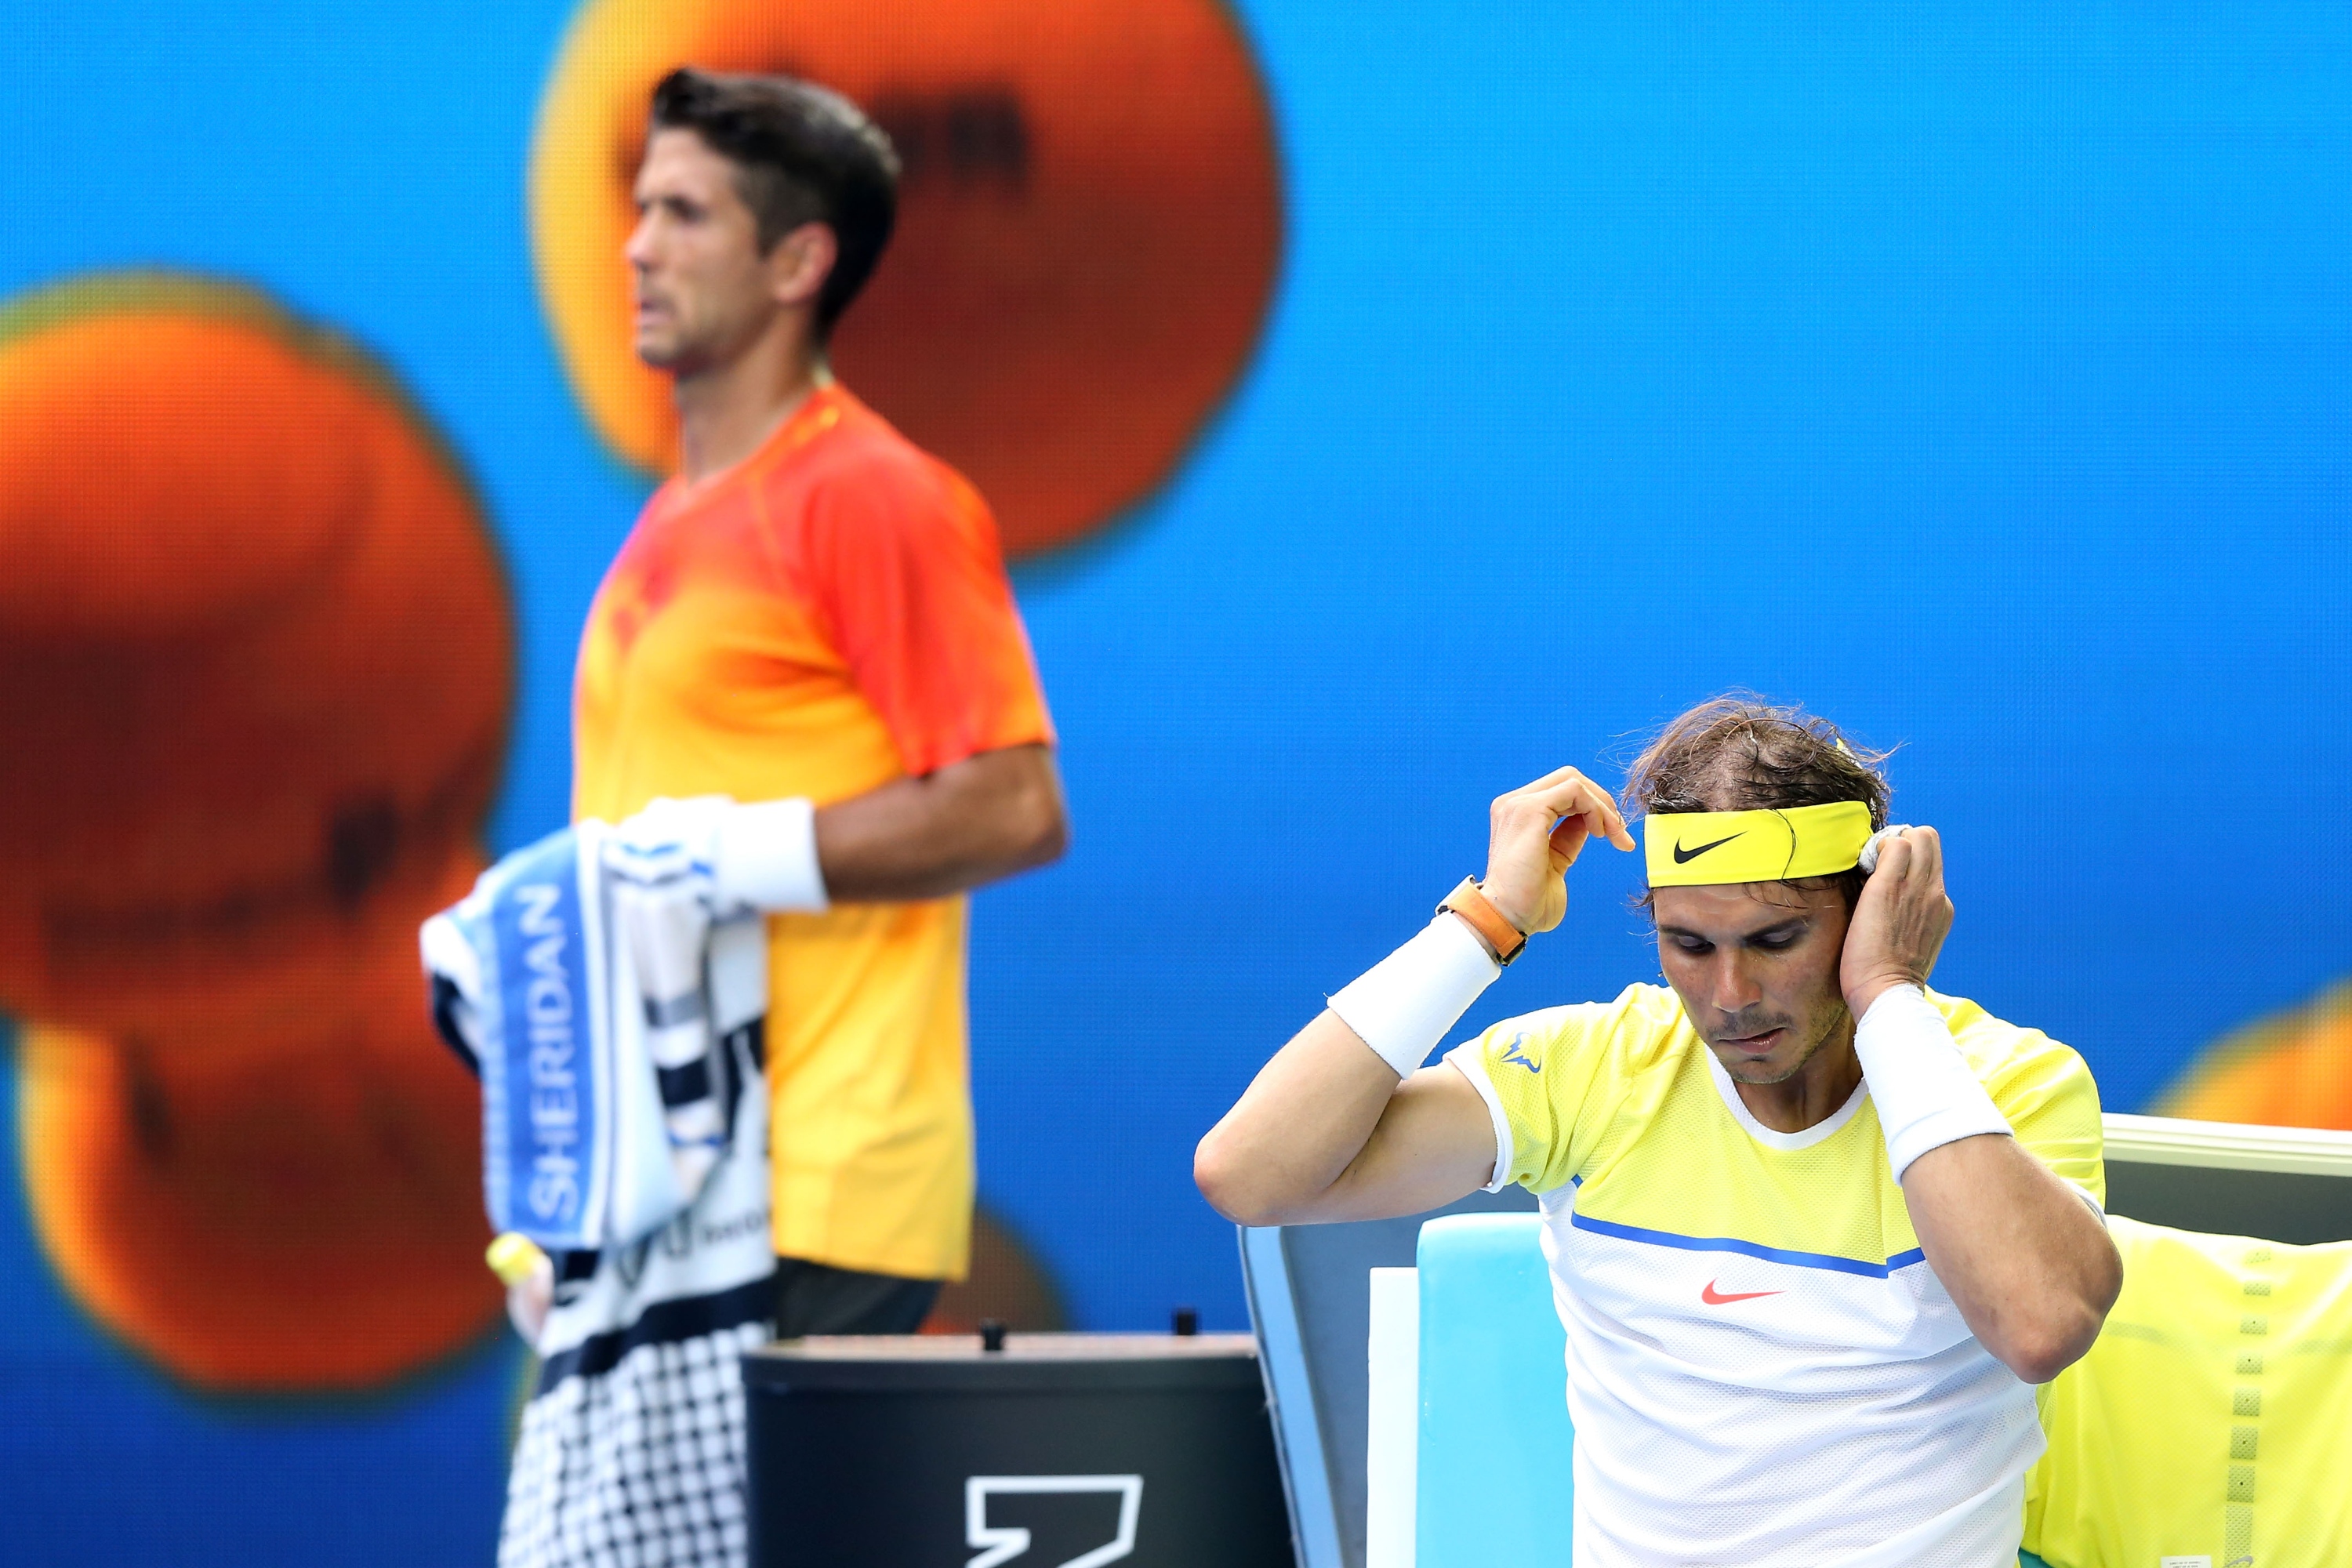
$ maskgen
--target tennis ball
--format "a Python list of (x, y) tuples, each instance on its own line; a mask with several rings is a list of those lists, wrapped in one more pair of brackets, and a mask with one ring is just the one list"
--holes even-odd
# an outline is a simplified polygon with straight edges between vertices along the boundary
[(992, 502), (1008, 552), (1022, 554), (1069, 542), (1108, 520), (1163, 480), (1244, 367), (1270, 302), (1280, 244), (1278, 179), (1270, 110), (1244, 38), (1217, 0), (944, 0), (881, 8), (854, 0), (593, 0), (576, 15), (544, 93), (530, 164), (530, 215), (541, 299), (573, 386), (594, 428), (625, 460), (654, 473), (673, 466), (676, 429), (667, 381), (635, 359), (626, 240), (651, 88), (673, 66), (802, 75), (845, 92), (890, 132), (905, 163), (898, 229), (877, 271), (836, 331), (832, 358), (844, 381), (918, 443), (963, 471)]
[(498, 776), (511, 697), (513, 657), (505, 587), (478, 501), (453, 458), (383, 370), (349, 343), (233, 285), (152, 275), (110, 275), (53, 286), (0, 312), (0, 1005), (46, 1023), (107, 1031), (174, 1026), (305, 1005), (341, 984), (351, 953), (413, 930), (415, 910), (475, 832)]

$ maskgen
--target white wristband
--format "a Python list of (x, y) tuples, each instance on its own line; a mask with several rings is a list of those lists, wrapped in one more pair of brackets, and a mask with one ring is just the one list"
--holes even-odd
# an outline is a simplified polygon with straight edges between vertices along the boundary
[(816, 847), (814, 803), (803, 797), (749, 804), (730, 804), (719, 816), (710, 852), (714, 893), (719, 911), (744, 907), (764, 912), (823, 912), (830, 907)]
[(1463, 921), (1451, 913), (1439, 913), (1424, 930), (1328, 1000), (1329, 1008), (1402, 1078), (1412, 1074), (1501, 971), (1501, 966)]
[(1885, 1138), (1894, 1175), (1899, 1184), (1911, 1163), (1931, 1149), (1967, 1137), (1989, 1133), (2010, 1134), (2011, 1129), (1964, 1058), (1944, 1019), (1917, 985), (1895, 985), (1876, 998), (1856, 1026), (1855, 1049)]

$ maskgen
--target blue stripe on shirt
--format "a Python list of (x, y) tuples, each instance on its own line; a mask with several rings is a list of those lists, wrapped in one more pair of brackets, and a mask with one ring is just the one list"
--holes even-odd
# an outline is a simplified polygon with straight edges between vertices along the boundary
[(1696, 1251), (1736, 1253), (1778, 1263), (1876, 1278), (1887, 1278), (1896, 1270), (1925, 1260), (1924, 1248), (1914, 1248), (1890, 1258), (1882, 1264), (1829, 1255), (1771, 1247), (1735, 1238), (1690, 1237), (1612, 1222), (1576, 1213), (1570, 1219), (1575, 1227), (1622, 1239)]

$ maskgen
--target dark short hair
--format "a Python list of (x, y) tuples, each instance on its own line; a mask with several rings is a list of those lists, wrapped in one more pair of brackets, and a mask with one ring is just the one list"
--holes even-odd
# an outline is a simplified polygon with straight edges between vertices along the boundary
[(738, 192), (754, 216), (761, 250), (769, 251), (792, 229), (811, 222), (824, 223), (835, 233), (838, 257), (815, 301), (818, 335), (825, 335), (868, 280), (894, 230), (900, 162), (887, 136), (850, 100), (826, 88), (789, 77), (723, 74), (680, 67), (663, 77), (652, 93), (651, 124), (655, 130), (688, 130), (739, 168)]
[[(1850, 742), (1832, 722), (1793, 706), (1776, 706), (1748, 692), (1732, 692), (1706, 700), (1675, 719), (1651, 740), (1628, 768), (1624, 803), (1640, 815), (1786, 808), (1852, 801), (1867, 805), (1874, 829), (1886, 826), (1891, 791), (1880, 766), (1890, 753)], [(1859, 898), (1864, 875), (1857, 868), (1833, 878), (1851, 907)]]

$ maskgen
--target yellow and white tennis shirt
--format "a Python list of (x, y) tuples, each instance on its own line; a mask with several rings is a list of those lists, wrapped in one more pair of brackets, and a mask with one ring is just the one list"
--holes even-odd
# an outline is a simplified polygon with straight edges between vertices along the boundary
[[(1923, 1257), (1865, 1084), (1828, 1121), (1797, 1134), (1777, 1133), (1756, 1121), (1668, 989), (1635, 984), (1612, 1003), (1557, 1007), (1505, 1022), (1447, 1054), (1488, 1104), (1498, 1145), (1493, 1188), (1516, 1181), (1538, 1194), (1557, 1308), (1567, 1331), (1577, 1568), (1989, 1568), (2013, 1563), (2021, 1529), (2022, 1478), (2043, 1447), (2033, 1392), (1980, 1346)], [(2000, 1022), (1972, 1003), (1927, 994), (2023, 1147), (2096, 1203), (2104, 1198), (2101, 1123), (2095, 1089), (2079, 1055), (2043, 1035)]]

